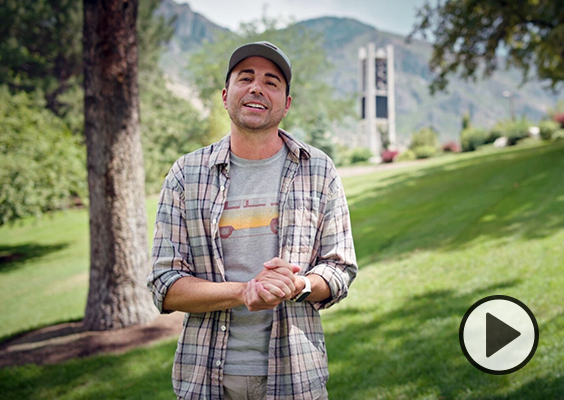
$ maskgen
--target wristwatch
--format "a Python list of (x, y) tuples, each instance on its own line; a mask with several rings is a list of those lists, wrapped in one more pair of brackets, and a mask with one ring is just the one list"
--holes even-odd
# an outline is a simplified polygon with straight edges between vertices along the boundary
[(302, 275), (298, 275), (297, 277), (303, 279), (305, 286), (303, 290), (296, 296), (290, 301), (294, 302), (303, 302), (311, 293), (311, 281), (307, 277)]

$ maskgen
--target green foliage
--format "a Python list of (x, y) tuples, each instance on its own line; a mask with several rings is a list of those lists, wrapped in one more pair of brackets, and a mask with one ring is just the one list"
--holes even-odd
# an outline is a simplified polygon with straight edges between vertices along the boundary
[[(0, 81), (8, 85), (12, 93), (40, 91), (44, 94), (45, 106), (64, 120), (74, 133), (83, 131), (82, 48), (82, 0), (6, 0), (0, 8), (0, 38)], [(147, 0), (139, 2), (138, 23), (139, 70), (158, 72), (158, 60), (163, 44), (169, 40), (173, 33), (173, 27), (161, 17), (153, 17), (153, 11), (159, 4), (160, 0)]]
[(552, 136), (556, 131), (560, 129), (560, 124), (552, 120), (543, 120), (539, 122), (540, 136), (543, 140), (550, 140)]
[(507, 120), (498, 122), (492, 129), (492, 134), (489, 136), (495, 135), (504, 136), (508, 138), (508, 145), (515, 145), (518, 141), (527, 137), (528, 135), (528, 130), (532, 125), (526, 118), (522, 118), (517, 120)]
[(7, 83), (13, 92), (22, 90), (29, 92), (40, 90), (44, 93), (47, 108), (62, 117), (69, 110), (59, 101), (58, 96), (69, 88), (72, 83), (72, 78), (82, 73), (82, 2), (78, 0), (5, 0), (0, 8), (0, 38), (0, 82)]
[(412, 134), (410, 141), (409, 148), (413, 150), (414, 149), (419, 147), (426, 146), (437, 148), (439, 147), (438, 133), (431, 127), (423, 127), (419, 131)]
[(466, 130), (466, 129), (470, 128), (471, 124), (471, 119), (470, 114), (468, 111), (464, 113), (462, 119), (462, 131)]
[(476, 150), (480, 146), (486, 143), (488, 138), (488, 134), (486, 130), (479, 128), (475, 128), (471, 127), (466, 129), (461, 132), (461, 143), (462, 151), (467, 152)]
[(368, 148), (364, 147), (358, 147), (351, 150), (351, 163), (353, 164), (368, 161), (373, 155), (371, 151)]
[(412, 150), (408, 149), (398, 155), (397, 160), (398, 162), (411, 161), (415, 160), (417, 158), (415, 152)]
[(517, 0), (500, 2), (496, 0), (448, 0), (443, 2), (427, 2), (418, 12), (418, 20), (415, 30), (410, 34), (422, 33), (425, 38), (429, 30), (434, 38), (433, 52), (429, 67), (437, 74), (430, 86), (432, 93), (446, 88), (449, 76), (460, 73), (462, 78), (475, 80), (478, 71), (483, 70), (483, 77), (488, 77), (497, 69), (498, 55), (497, 50), (502, 47), (507, 53), (506, 60), (507, 66), (514, 66), (523, 70), (523, 79), (528, 80), (530, 70), (534, 71), (538, 78), (549, 80), (553, 89), (564, 80), (564, 57), (562, 53), (562, 44), (564, 40), (564, 9), (561, 3), (547, 0)]
[(171, 166), (179, 157), (200, 147), (204, 144), (206, 126), (202, 116), (188, 101), (177, 97), (166, 88), (166, 83), (163, 77), (158, 74), (142, 73), (140, 81), (140, 111), (142, 116), (141, 129), (144, 157), (146, 193), (155, 193), (159, 191), (163, 181)]
[(276, 44), (287, 54), (291, 61), (293, 74), (291, 86), (292, 105), (288, 114), (282, 121), (281, 128), (291, 131), (297, 127), (305, 132), (306, 140), (317, 134), (319, 120), (327, 118), (329, 123), (354, 113), (354, 101), (350, 99), (337, 99), (334, 95), (334, 89), (323, 80), (331, 67), (323, 47), (323, 42), (321, 34), (308, 30), (304, 26), (294, 25), (280, 30), (276, 28), (276, 20), (264, 17), (262, 20), (242, 25), (238, 36), (229, 32), (220, 34), (216, 41), (205, 43), (199, 51), (190, 57), (189, 71), (204, 101), (209, 102), (213, 95), (225, 86), (228, 59), (234, 49), (245, 43), (266, 40)]
[(438, 151), (437, 147), (425, 145), (420, 145), (422, 146), (413, 147), (415, 148), (411, 149), (415, 155), (416, 159), (421, 159), (435, 157), (433, 156), (437, 155)]
[(564, 129), (559, 129), (552, 134), (551, 139), (553, 141), (563, 141), (564, 139)]
[(501, 137), (505, 136), (505, 132), (504, 125), (498, 122), (497, 124), (492, 127), (488, 133), (487, 132), (486, 138), (483, 144), (493, 143), (497, 139)]
[[(55, 112), (64, 120), (65, 129), (81, 135), (84, 125), (82, 75), (82, 4), (81, 0), (35, 1), (9, 1), (0, 9), (0, 18), (3, 22), (0, 32), (5, 40), (0, 41), (0, 78), (9, 84), (12, 93), (37, 90), (44, 95), (45, 100), (42, 105)], [(164, 44), (170, 39), (174, 31), (171, 23), (153, 15), (153, 11), (160, 4), (159, 0), (139, 1), (138, 20), (139, 73), (141, 124), (146, 172), (147, 192), (158, 192), (164, 176), (174, 161), (185, 152), (193, 150), (201, 144), (204, 129), (201, 117), (187, 101), (178, 98), (165, 88), (165, 81), (158, 67), (158, 61)], [(34, 214), (59, 207), (51, 199), (49, 206), (36, 206)], [(75, 159), (74, 146), (69, 146), (67, 158), (61, 155), (61, 159)], [(33, 135), (28, 138), (20, 138), (24, 143), (36, 141)], [(62, 195), (58, 189), (51, 195), (57, 199)], [(32, 110), (46, 116), (39, 106)], [(80, 197), (84, 197), (84, 190), (76, 190)], [(23, 216), (28, 214), (14, 211), (13, 215)], [(46, 160), (37, 159), (38, 164), (43, 166)], [(26, 130), (22, 135), (31, 134), (31, 130)], [(86, 179), (83, 173), (74, 175)]]
[(306, 142), (315, 147), (321, 150), (331, 158), (335, 158), (335, 146), (331, 139), (332, 136), (330, 130), (330, 122), (327, 115), (322, 112), (318, 112), (306, 137)]
[(0, 90), (0, 169), (0, 225), (31, 215), (38, 215), (47, 211), (65, 208), (71, 205), (73, 196), (85, 202), (87, 191), (85, 161), (85, 149), (78, 137), (73, 135), (63, 121), (44, 108), (44, 104), (39, 94), (27, 94), (23, 92), (12, 96), (5, 85)]
[(228, 114), (224, 107), (222, 98), (221, 91), (216, 91), (211, 97), (208, 102), (209, 104), (209, 114), (205, 124), (207, 124), (204, 143), (206, 145), (216, 142), (230, 132), (231, 126), (231, 122)]

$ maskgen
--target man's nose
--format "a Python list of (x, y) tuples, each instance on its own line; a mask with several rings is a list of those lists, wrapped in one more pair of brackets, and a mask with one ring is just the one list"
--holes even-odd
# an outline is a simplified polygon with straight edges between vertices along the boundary
[(255, 94), (263, 94), (263, 89), (262, 85), (258, 82), (253, 82), (253, 83), (250, 88), (250, 93)]

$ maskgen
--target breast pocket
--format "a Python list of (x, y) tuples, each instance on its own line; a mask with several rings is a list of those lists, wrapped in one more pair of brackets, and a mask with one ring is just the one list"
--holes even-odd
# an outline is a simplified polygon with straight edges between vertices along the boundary
[(291, 253), (290, 257), (295, 263), (306, 264), (311, 261), (316, 250), (316, 237), (320, 223), (320, 199), (309, 196), (300, 196), (290, 195), (284, 207), (282, 219), (284, 224), (282, 232), (283, 236), (283, 241), (282, 245)]

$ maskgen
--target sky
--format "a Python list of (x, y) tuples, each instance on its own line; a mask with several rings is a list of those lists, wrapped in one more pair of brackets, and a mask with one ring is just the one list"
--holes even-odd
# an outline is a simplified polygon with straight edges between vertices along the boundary
[(423, 6), (426, 0), (312, 0), (306, 1), (300, 0), (175, 0), (180, 3), (188, 3), (192, 10), (201, 14), (216, 24), (234, 31), (239, 27), (240, 22), (248, 22), (257, 20), (263, 15), (263, 11), (266, 7), (266, 15), (271, 18), (279, 17), (287, 21), (291, 16), (297, 21), (325, 16), (351, 17), (374, 27), (380, 30), (405, 35), (410, 33), (415, 22), (416, 9)]

